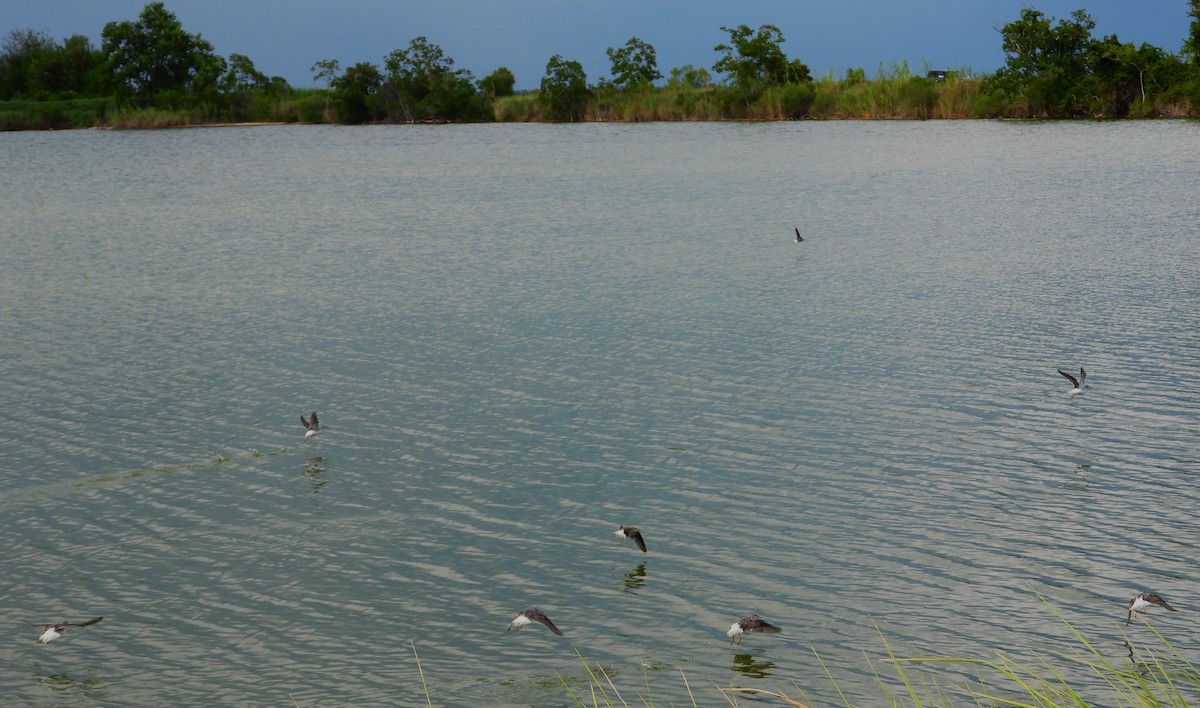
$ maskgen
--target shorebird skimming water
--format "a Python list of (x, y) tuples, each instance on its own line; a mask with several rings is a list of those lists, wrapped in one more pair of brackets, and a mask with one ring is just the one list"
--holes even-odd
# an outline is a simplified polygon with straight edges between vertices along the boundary
[(1086, 372), (1081, 366), (1079, 379), (1061, 370), (1058, 370), (1059, 373), (1070, 381), (1073, 385), (1073, 389), (1069, 393), (1073, 399), (1076, 395), (1082, 393), (1086, 385)]
[(528, 625), (532, 622), (536, 621), (546, 626), (554, 635), (561, 635), (563, 634), (542, 611), (535, 607), (526, 610), (520, 613), (511, 621), (506, 630), (507, 631), (519, 630)]
[(739, 620), (731, 625), (727, 633), (731, 640), (731, 644), (741, 644), (743, 637), (745, 633), (759, 632), (769, 634), (775, 634), (781, 632), (781, 628), (770, 624), (757, 614), (753, 614)]
[(642, 535), (638, 529), (634, 527), (626, 527), (621, 524), (614, 533), (610, 542), (619, 542), (623, 544), (627, 538), (632, 540), (643, 553), (647, 551), (645, 543)]
[(1144, 592), (1137, 595), (1128, 602), (1128, 613), (1126, 625), (1130, 623), (1133, 613), (1143, 613), (1151, 604), (1156, 604), (1171, 612), (1178, 611), (1171, 606), (1158, 594), (1148, 592)]
[(320, 425), (317, 417), (317, 413), (314, 410), (311, 414), (310, 419), (306, 419), (303, 415), (300, 416), (300, 420), (306, 431), (304, 438), (305, 443), (309, 442), (320, 430)]
[(61, 637), (66, 630), (71, 627), (87, 627), (95, 624), (101, 621), (104, 617), (98, 617), (82, 623), (61, 622), (53, 624), (47, 624), (31, 623), (32, 625), (40, 628), (43, 632), (36, 641), (39, 643), (49, 643)]

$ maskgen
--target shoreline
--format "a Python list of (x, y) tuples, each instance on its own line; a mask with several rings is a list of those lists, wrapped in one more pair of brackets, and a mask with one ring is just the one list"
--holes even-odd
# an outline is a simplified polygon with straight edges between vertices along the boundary
[[(512, 124), (622, 124), (645, 123), (752, 123), (809, 122), (900, 122), (905, 121), (920, 122), (1003, 121), (1036, 122), (1151, 122), (1165, 120), (1197, 120), (1189, 116), (1162, 115), (1152, 117), (1122, 118), (1093, 117), (1079, 118), (1015, 118), (1002, 116), (994, 117), (938, 117), (924, 118), (897, 116), (861, 117), (854, 116), (790, 118), (740, 118), (716, 119), (712, 118), (681, 120), (662, 119), (656, 120), (620, 120), (604, 119), (573, 121), (567, 123), (542, 120), (518, 120), (475, 122), (368, 123), (345, 127), (418, 125), (489, 125)], [(279, 126), (342, 126), (347, 124), (316, 121), (262, 121), (230, 122), (218, 122), (123, 126), (104, 125), (82, 126), (57, 126), (35, 127), (0, 130), (0, 133), (87, 130), (135, 131), (140, 130), (173, 130), (215, 128), (245, 128)]]

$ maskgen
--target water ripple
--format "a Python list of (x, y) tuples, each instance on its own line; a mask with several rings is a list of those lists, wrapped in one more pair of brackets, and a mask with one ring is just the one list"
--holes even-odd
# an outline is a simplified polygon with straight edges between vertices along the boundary
[[(970, 655), (1072, 652), (1075, 643), (1036, 591), (1108, 655), (1121, 659), (1125, 601), (1150, 588), (1187, 607), (1195, 578), (1199, 456), (1195, 230), (1179, 151), (1194, 128), (1158, 122), (1096, 125), (458, 126), (355, 131), (316, 126), (225, 132), (15, 135), (0, 156), (12, 198), (0, 204), (0, 375), (6, 384), (2, 587), (14, 619), (13, 640), (0, 649), (0, 691), (20, 703), (423, 703), (416, 648), (435, 703), (560, 705), (561, 681), (586, 682), (576, 650), (632, 688), (649, 680), (660, 699), (688, 700), (677, 667), (694, 682), (804, 688), (819, 702), (838, 700), (824, 666), (856, 703), (878, 702), (880, 686), (862, 654)], [(105, 621), (44, 648), (20, 622), (100, 616)], [(786, 631), (731, 648), (723, 631), (745, 613), (760, 612)], [(566, 633), (504, 630), (518, 610), (542, 607)], [(1187, 655), (1198, 650), (1184, 612), (1152, 620)], [(608, 543), (618, 523), (641, 527), (651, 552)], [(1088, 368), (1091, 389), (1072, 400), (1056, 369)], [(307, 445), (297, 417), (316, 409), (327, 429)], [(799, 249), (788, 238), (796, 221), (812, 236)]]

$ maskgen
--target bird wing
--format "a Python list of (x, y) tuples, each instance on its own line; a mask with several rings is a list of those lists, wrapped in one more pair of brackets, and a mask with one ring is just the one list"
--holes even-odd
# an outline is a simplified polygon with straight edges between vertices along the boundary
[(647, 550), (642, 534), (636, 529), (626, 529), (628, 534), (642, 552), (646, 552)]
[(311, 429), (311, 426), (308, 420), (301, 414), (300, 419), (302, 424), (306, 430)]
[(102, 621), (103, 617), (97, 617), (92, 619), (85, 622), (76, 624), (72, 623), (68, 624), (68, 626), (83, 627), (87, 627), (98, 623)]
[(1073, 384), (1075, 388), (1080, 388), (1080, 382), (1072, 375), (1062, 371), (1063, 370), (1058, 370), (1058, 373), (1067, 378)]
[(539, 611), (535, 613), (534, 619), (543, 624), (553, 633), (556, 635), (561, 635), (563, 634), (544, 613)]
[(746, 630), (750, 632), (759, 632), (772, 634), (781, 632), (781, 628), (770, 624), (763, 619), (755, 617), (749, 621), (748, 626), (744, 625)]
[(317, 412), (313, 411), (310, 416), (311, 422), (313, 429), (319, 428), (319, 424), (317, 416)]
[(1165, 599), (1156, 594), (1149, 594), (1144, 598), (1149, 602), (1160, 606), (1170, 611), (1177, 611), (1167, 603)]
[(1081, 366), (1080, 372), (1080, 376), (1078, 384), (1081, 389), (1085, 383), (1087, 375), (1085, 370)]

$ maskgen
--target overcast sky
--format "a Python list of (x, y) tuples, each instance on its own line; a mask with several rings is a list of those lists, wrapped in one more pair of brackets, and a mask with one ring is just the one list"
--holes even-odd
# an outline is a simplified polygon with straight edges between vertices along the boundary
[[(993, 72), (1004, 63), (997, 28), (1018, 18), (1023, 7), (1031, 6), (1054, 18), (1068, 18), (1074, 9), (1085, 9), (1096, 22), (1095, 36), (1117, 35), (1122, 42), (1148, 43), (1173, 53), (1179, 51), (1188, 30), (1187, 0), (908, 0), (480, 0), (165, 0), (165, 7), (180, 20), (185, 31), (203, 36), (222, 57), (236, 52), (248, 56), (262, 73), (281, 76), (295, 87), (314, 86), (311, 68), (316, 60), (337, 59), (343, 68), (365, 60), (382, 68), (384, 57), (420, 35), (442, 48), (455, 64), (481, 79), (502, 65), (514, 72), (519, 90), (538, 87), (548, 59), (556, 54), (581, 63), (590, 83), (612, 75), (605, 49), (619, 47), (634, 35), (655, 47), (661, 73), (689, 64), (710, 69), (718, 57), (712, 48), (730, 37), (720, 26), (775, 24), (783, 32), (785, 53), (806, 63), (818, 77), (831, 71), (840, 78), (848, 68), (863, 68), (874, 77), (880, 68), (906, 61), (911, 70), (968, 68), (977, 73)], [(74, 34), (85, 34), (99, 47), (102, 28), (108, 21), (135, 20), (148, 0), (0, 0), (0, 31), (5, 39), (12, 30), (39, 30), (60, 41)]]

